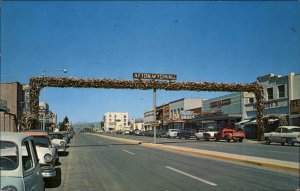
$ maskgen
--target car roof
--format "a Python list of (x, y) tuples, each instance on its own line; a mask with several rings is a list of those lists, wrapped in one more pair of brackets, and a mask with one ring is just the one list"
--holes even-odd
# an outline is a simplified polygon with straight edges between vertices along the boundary
[(33, 136), (48, 136), (48, 133), (47, 132), (39, 131), (26, 131), (22, 132), (22, 133)]
[(1, 131), (0, 134), (0, 140), (15, 141), (17, 142), (18, 140), (22, 140), (30, 136), (28, 135), (26, 135), (22, 133), (16, 132), (5, 132)]

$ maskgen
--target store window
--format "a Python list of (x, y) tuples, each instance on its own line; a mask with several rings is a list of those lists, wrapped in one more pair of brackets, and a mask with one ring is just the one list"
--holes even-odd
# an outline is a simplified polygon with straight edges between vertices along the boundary
[(270, 100), (274, 99), (273, 94), (273, 88), (268, 88), (267, 91), (268, 96), (267, 94), (268, 97), (268, 100)]
[(249, 98), (249, 103), (253, 104), (254, 102), (254, 98)]
[(283, 85), (282, 85), (278, 86), (279, 99), (280, 98), (284, 98), (285, 96), (285, 86)]

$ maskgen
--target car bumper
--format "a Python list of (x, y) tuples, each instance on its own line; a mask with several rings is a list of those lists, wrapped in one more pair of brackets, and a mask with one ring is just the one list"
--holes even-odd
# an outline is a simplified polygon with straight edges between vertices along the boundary
[(61, 147), (63, 148), (57, 148), (57, 151), (60, 152), (66, 152), (67, 151), (65, 147)]
[(56, 171), (54, 166), (46, 165), (44, 166), (42, 166), (42, 176), (45, 178), (55, 177), (56, 175)]

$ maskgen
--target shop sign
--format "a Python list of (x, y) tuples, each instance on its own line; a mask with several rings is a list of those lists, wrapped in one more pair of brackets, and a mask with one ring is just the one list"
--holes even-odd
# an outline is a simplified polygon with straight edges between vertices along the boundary
[(296, 99), (298, 100), (291, 100), (291, 113), (294, 114), (300, 113), (300, 99)]
[(195, 118), (195, 115), (193, 111), (182, 111), (180, 112), (181, 118), (182, 119), (190, 119)]
[(276, 102), (265, 103), (265, 109), (278, 107), (278, 101), (274, 101)]
[(243, 98), (255, 98), (255, 94), (252, 92), (243, 92)]
[(133, 78), (136, 79), (150, 79), (165, 80), (175, 80), (177, 79), (177, 75), (173, 74), (161, 74), (145, 73), (133, 73)]
[(49, 107), (47, 103), (42, 102), (40, 103), (39, 104), (39, 112), (42, 113), (48, 113), (49, 109)]
[(205, 112), (202, 112), (201, 116), (202, 115), (218, 115), (222, 113), (222, 111), (220, 110), (213, 110)]
[(231, 99), (229, 98), (227, 99), (220, 100), (213, 102), (211, 102), (210, 105), (211, 108), (217, 107), (221, 107), (225, 105), (230, 105), (231, 103)]
[(178, 114), (174, 114), (171, 118), (171, 120), (179, 120), (180, 119), (180, 115)]

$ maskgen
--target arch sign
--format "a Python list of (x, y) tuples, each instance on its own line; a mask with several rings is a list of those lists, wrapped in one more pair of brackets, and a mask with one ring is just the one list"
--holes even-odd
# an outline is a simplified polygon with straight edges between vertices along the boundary
[[(215, 91), (238, 92), (251, 92), (255, 94), (257, 102), (256, 105), (257, 116), (258, 132), (258, 136), (260, 139), (264, 132), (263, 112), (264, 106), (263, 88), (258, 84), (231, 84), (221, 83), (199, 82), (182, 82), (166, 81), (144, 80), (139, 79), (133, 80), (102, 79), (73, 78), (57, 77), (32, 77), (29, 84), (30, 90), (30, 111), (37, 121), (38, 117), (39, 103), (39, 95), (42, 88), (48, 87), (69, 88), (69, 87), (76, 88), (93, 88), (116, 89), (136, 89), (143, 90), (158, 89), (172, 91), (179, 91), (183, 90), (188, 91)], [(33, 120), (29, 120), (33, 125), (34, 121)]]

